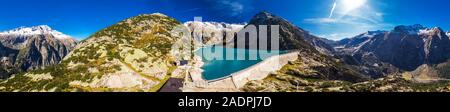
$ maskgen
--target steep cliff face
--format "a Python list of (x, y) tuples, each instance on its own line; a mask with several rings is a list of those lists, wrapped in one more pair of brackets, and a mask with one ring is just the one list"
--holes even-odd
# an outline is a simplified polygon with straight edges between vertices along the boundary
[(20, 51), (17, 58), (16, 57), (16, 62), (22, 70), (30, 70), (34, 69), (43, 68), (50, 65), (57, 64), (72, 50), (76, 42), (73, 40), (54, 40), (51, 35), (42, 35), (34, 37), (28, 39), (26, 44), (24, 44), (26, 47), (20, 50)]
[(0, 51), (0, 55), (2, 59), (5, 63), (2, 64), (12, 66), (17, 69), (22, 71), (26, 71), (41, 68), (59, 63), (73, 48), (77, 44), (76, 40), (60, 32), (53, 30), (49, 27), (45, 25), (30, 27), (24, 27), (18, 28), (0, 33), (0, 48), (3, 51)]
[(11, 65), (14, 63), (9, 61), (13, 61), (15, 60), (11, 60), (9, 59), (13, 59), (15, 55), (20, 51), (13, 49), (3, 46), (2, 42), (1, 44), (0, 42), (0, 57), (3, 57), (1, 58), (2, 64), (3, 65)]
[(17, 72), (18, 72), (18, 69), (14, 67), (13, 62), (14, 64), (13, 60), (10, 59), (15, 59), (15, 54), (16, 54), (20, 51), (12, 49), (11, 49), (2, 45), (2, 43), (0, 43), (0, 75), (0, 79), (4, 79)]
[[(250, 21), (246, 27), (248, 27), (248, 25), (254, 25), (258, 30), (260, 25), (278, 25), (280, 26), (279, 37), (279, 49), (282, 50), (306, 49), (319, 51), (325, 54), (329, 54), (335, 51), (334, 50), (334, 49), (319, 38), (300, 28), (287, 21), (287, 20), (267, 12), (261, 12), (257, 14), (256, 14)], [(266, 34), (270, 35), (271, 33), (270, 27), (268, 29), (268, 33)], [(249, 45), (253, 43), (245, 43)]]

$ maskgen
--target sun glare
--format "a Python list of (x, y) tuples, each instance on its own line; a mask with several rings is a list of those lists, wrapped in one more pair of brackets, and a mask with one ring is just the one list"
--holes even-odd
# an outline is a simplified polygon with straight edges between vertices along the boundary
[(346, 10), (344, 11), (352, 11), (361, 7), (368, 1), (366, 0), (340, 0), (342, 4), (344, 9)]

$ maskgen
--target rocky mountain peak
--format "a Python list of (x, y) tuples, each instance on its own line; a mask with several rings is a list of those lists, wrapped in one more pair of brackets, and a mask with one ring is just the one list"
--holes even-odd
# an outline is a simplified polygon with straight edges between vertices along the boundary
[[(280, 27), (279, 30), (279, 38), (280, 44), (279, 49), (284, 50), (306, 50), (314, 52), (320, 52), (323, 54), (332, 54), (333, 51), (334, 53), (334, 48), (327, 44), (324, 40), (324, 39), (313, 35), (297, 26), (293, 24), (287, 20), (281, 17), (275, 15), (264, 11), (257, 14), (251, 19), (249, 23), (246, 27), (249, 25), (255, 25), (258, 29), (260, 24), (261, 25), (277, 25)], [(270, 32), (267, 33), (270, 34)]]
[(378, 34), (387, 32), (388, 31), (381, 30), (377, 30), (375, 31), (371, 31), (365, 32), (368, 34)]
[(379, 30), (375, 31), (368, 31), (353, 38), (360, 38), (367, 37), (371, 38), (377, 35), (383, 34), (387, 32), (388, 31)]
[[(387, 33), (387, 31), (379, 30), (375, 31), (368, 31), (364, 33), (358, 35), (350, 38), (343, 39), (337, 42), (337, 48), (343, 49), (342, 48), (342, 47), (345, 48), (353, 48), (351, 47), (357, 48), (363, 45), (369, 41), (373, 38), (376, 37), (381, 36)], [(357, 49), (353, 49), (351, 50), (355, 50)]]
[(25, 27), (21, 27), (13, 29), (8, 31), (0, 32), (0, 35), (11, 35), (24, 36), (41, 35), (48, 35), (46, 34), (53, 35), (55, 38), (60, 39), (72, 39), (71, 36), (64, 34), (63, 33), (53, 29), (47, 25), (38, 25), (40, 26)]
[[(92, 35), (74, 48), (59, 64), (52, 67), (43, 69), (39, 72), (31, 71), (27, 73), (31, 76), (41, 74), (45, 74), (49, 77), (55, 77), (51, 80), (30, 81), (26, 81), (27, 84), (34, 85), (44, 84), (49, 86), (36, 86), (32, 88), (24, 88), (14, 85), (6, 86), (6, 89), (11, 89), (22, 88), (21, 91), (38, 90), (49, 90), (45, 88), (62, 88), (55, 91), (106, 91), (146, 91), (155, 92), (170, 78), (169, 74), (173, 72), (174, 64), (176, 57), (172, 55), (172, 46), (181, 37), (173, 36), (170, 31), (181, 24), (181, 23), (172, 18), (159, 14), (143, 14), (126, 19), (99, 31)], [(26, 76), (21, 75), (13, 78), (12, 80)], [(57, 84), (49, 84), (51, 83), (59, 83)]]
[[(51, 32), (52, 30), (52, 28), (47, 25), (41, 25), (37, 26), (34, 26), (30, 28), (34, 31), (48, 32)], [(21, 27), (25, 29), (27, 28), (25, 27)]]
[(207, 28), (207, 29), (211, 28), (221, 30), (225, 29), (234, 30), (238, 30), (243, 29), (241, 28), (245, 26), (242, 24), (233, 24), (221, 22), (205, 22), (191, 21), (187, 21), (189, 22), (185, 22), (184, 25), (188, 27), (199, 27), (204, 29)]
[(40, 68), (44, 68), (52, 65), (57, 64), (77, 45), (77, 41), (69, 36), (53, 29), (47, 25), (38, 25), (40, 26), (25, 27), (21, 27), (13, 29), (8, 31), (0, 32), (0, 43), (3, 44), (1, 49), (0, 56), (3, 60), (9, 60), (8, 63), (1, 63), (0, 65), (9, 65), (14, 66), (18, 70), (25, 71), (32, 70)]
[(259, 28), (259, 25), (279, 25), (280, 29), (279, 34), (280, 32), (280, 49), (284, 50), (301, 49), (314, 49), (306, 40), (307, 36), (311, 36), (305, 32), (291, 23), (284, 19), (267, 12), (261, 12), (252, 17), (248, 25), (243, 28), (245, 28), (249, 26), (249, 25), (253, 25)]
[(437, 37), (441, 38), (447, 36), (445, 31), (441, 28), (439, 27), (435, 27), (433, 28), (427, 28), (419, 31), (418, 35), (419, 35), (431, 38), (433, 37)]
[(169, 17), (167, 15), (160, 13), (151, 13), (153, 14), (148, 14), (151, 15), (156, 16)]
[(274, 17), (274, 15), (268, 12), (264, 11), (261, 12), (255, 15), (255, 18), (259, 18), (263, 19), (266, 18), (270, 18)]
[[(261, 12), (257, 14), (250, 20), (249, 24), (256, 25), (256, 26), (259, 25), (279, 25), (284, 24), (292, 26), (294, 26), (294, 25), (283, 18), (280, 17), (268, 12), (262, 11), (264, 12)], [(297, 27), (299, 29), (302, 31), (303, 31), (303, 30)]]
[(145, 14), (141, 14), (136, 17), (143, 16), (155, 16), (164, 17), (168, 17), (168, 16), (162, 13), (156, 12), (158, 13)]
[(443, 29), (439, 27), (435, 27), (430, 30), (434, 31), (431, 33), (437, 34), (441, 34), (445, 35), (445, 31)]
[(404, 33), (409, 34), (417, 34), (421, 31), (420, 30), (426, 29), (427, 28), (419, 24), (415, 24), (413, 25), (404, 25), (396, 26), (393, 31), (394, 32)]

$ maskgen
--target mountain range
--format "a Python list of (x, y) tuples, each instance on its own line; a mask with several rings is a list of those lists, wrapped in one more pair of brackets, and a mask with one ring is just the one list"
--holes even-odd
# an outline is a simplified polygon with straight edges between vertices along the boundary
[[(260, 25), (280, 25), (280, 35), (278, 40), (280, 40), (280, 50), (294, 50), (301, 51), (301, 54), (299, 54), (299, 60), (296, 61), (299, 66), (294, 66), (290, 72), (294, 74), (301, 75), (305, 75), (313, 77), (319, 77), (324, 79), (337, 80), (346, 80), (352, 82), (357, 82), (367, 80), (362, 74), (352, 70), (348, 67), (337, 62), (331, 57), (330, 53), (334, 52), (333, 47), (327, 44), (320, 38), (310, 34), (306, 31), (294, 25), (286, 20), (282, 18), (267, 12), (261, 12), (253, 17), (250, 21), (248, 25), (255, 25), (258, 29)], [(306, 73), (301, 69), (311, 69), (311, 71), (318, 71), (316, 72), (311, 72), (311, 74)], [(315, 64), (320, 63), (319, 66)], [(270, 35), (270, 29), (268, 33)], [(249, 36), (244, 38), (250, 38)], [(248, 45), (252, 43), (246, 43)]]
[(74, 39), (69, 36), (62, 33), (58, 31), (52, 29), (46, 25), (40, 25), (42, 26), (26, 27), (22, 27), (7, 31), (0, 32), (0, 58), (2, 63), (0, 64), (1, 68), (4, 73), (0, 74), (0, 78), (5, 78), (14, 73), (16, 73), (19, 71), (27, 71), (42, 68), (59, 63), (73, 48), (77, 44), (77, 40)]
[[(325, 50), (329, 52), (321, 52), (322, 56), (317, 56), (317, 53), (301, 51), (298, 61), (291, 62), (279, 71), (270, 75), (263, 80), (250, 81), (242, 90), (251, 92), (262, 91), (270, 92), (279, 91), (293, 91), (314, 92), (333, 91), (337, 92), (354, 91), (369, 91), (378, 92), (395, 91), (399, 92), (404, 91), (448, 91), (446, 80), (449, 72), (449, 54), (450, 48), (449, 38), (440, 27), (428, 28), (418, 24), (409, 26), (401, 25), (396, 27), (390, 31), (369, 31), (351, 38), (335, 41), (308, 35), (307, 31), (297, 28), (286, 20), (269, 13), (263, 12), (254, 17), (249, 24), (262, 25), (281, 25), (280, 32), (281, 38), (289, 39), (293, 35), (295, 41), (287, 41), (296, 45), (283, 44), (283, 41), (280, 42), (281, 48), (298, 46), (292, 49), (311, 49), (311, 44), (317, 50)], [(312, 37), (313, 41), (305, 37)], [(428, 83), (422, 85), (416, 83)], [(339, 71), (329, 73), (329, 71)], [(341, 68), (339, 69), (329, 69), (332, 68)]]
[[(421, 25), (417, 24), (416, 25), (406, 26), (403, 25), (395, 27), (392, 31), (373, 31), (365, 33), (349, 39), (345, 39), (338, 42), (337, 47), (340, 51), (337, 55), (342, 57), (344, 61), (351, 65), (358, 66), (363, 69), (368, 68), (382, 69), (378, 72), (368, 70), (364, 70), (366, 73), (378, 78), (394, 72), (412, 71), (423, 65), (434, 65), (446, 62), (450, 57), (450, 42), (449, 38), (441, 28), (437, 27), (431, 28), (427, 28)], [(448, 74), (440, 74), (444, 76)]]
[(227, 43), (233, 40), (234, 35), (241, 30), (244, 26), (245, 25), (239, 24), (230, 24), (226, 23), (210, 22), (205, 22), (189, 21), (184, 23), (185, 26), (189, 28), (189, 31), (191, 31), (194, 38), (201, 38), (203, 43), (205, 46), (210, 45), (218, 44)]
[[(250, 25), (255, 25), (258, 30), (261, 25), (280, 25), (279, 35), (280, 45), (279, 50), (298, 51), (298, 59), (290, 62), (280, 70), (271, 74), (263, 80), (256, 80), (248, 82), (241, 90), (251, 92), (281, 92), (285, 91), (310, 92), (321, 92), (325, 91), (340, 92), (360, 92), (374, 91), (378, 92), (395, 91), (399, 92), (410, 91), (449, 91), (448, 82), (441, 82), (449, 78), (450, 68), (450, 42), (449, 33), (438, 27), (428, 28), (418, 24), (409, 26), (401, 25), (396, 27), (390, 31), (369, 31), (351, 38), (335, 41), (313, 35), (283, 18), (267, 12), (262, 12), (257, 14), (245, 25), (214, 22), (190, 22), (182, 23), (161, 13), (139, 15), (126, 19), (99, 31), (79, 43), (68, 36), (46, 26), (24, 27), (0, 33), (0, 54), (2, 63), (0, 73), (5, 72), (13, 76), (0, 83), (0, 91), (84, 91), (88, 92), (107, 91), (138, 91), (153, 92), (157, 91), (174, 75), (174, 71), (180, 71), (178, 65), (181, 60), (173, 54), (190, 54), (186, 52), (174, 50), (172, 45), (178, 42), (181, 37), (173, 36), (171, 30), (179, 26), (189, 29), (191, 38), (201, 38), (203, 46), (223, 44), (223, 45), (236, 47), (237, 34)], [(246, 41), (252, 37), (245, 36)], [(248, 41), (246, 45), (255, 44)], [(196, 62), (187, 62), (192, 65)]]

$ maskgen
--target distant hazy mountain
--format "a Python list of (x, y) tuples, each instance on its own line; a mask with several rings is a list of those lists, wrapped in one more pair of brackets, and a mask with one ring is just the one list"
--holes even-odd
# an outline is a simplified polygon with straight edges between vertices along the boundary
[[(32, 71), (25, 74), (17, 75), (13, 78), (8, 79), (8, 81), (0, 85), (4, 87), (4, 91), (75, 91), (152, 91), (156, 91), (167, 81), (170, 76), (171, 70), (174, 70), (175, 59), (170, 53), (172, 46), (178, 37), (173, 37), (170, 32), (175, 26), (184, 26), (174, 19), (162, 14), (157, 13), (153, 14), (144, 14), (126, 19), (111, 26), (97, 32), (79, 44), (59, 65), (41, 70)], [(35, 86), (22, 86), (24, 85), (37, 85)]]
[(183, 24), (188, 27), (192, 33), (193, 37), (202, 37), (203, 41), (203, 44), (208, 45), (219, 44), (226, 43), (233, 40), (234, 35), (241, 30), (244, 26), (245, 25), (239, 24), (233, 24), (214, 22), (202, 22), (190, 21)]
[(374, 37), (380, 35), (385, 35), (383, 34), (387, 31), (369, 31), (367, 32), (366, 32), (351, 38), (346, 38), (336, 42), (337, 44), (338, 45), (334, 45), (338, 48), (348, 48), (361, 46), (363, 44)]
[(59, 63), (72, 49), (77, 44), (76, 40), (67, 35), (60, 32), (52, 29), (49, 26), (43, 25), (39, 26), (29, 27), (22, 27), (7, 31), (0, 32), (0, 58), (2, 62), (1, 66), (12, 68), (19, 70), (25, 71), (44, 67)]

